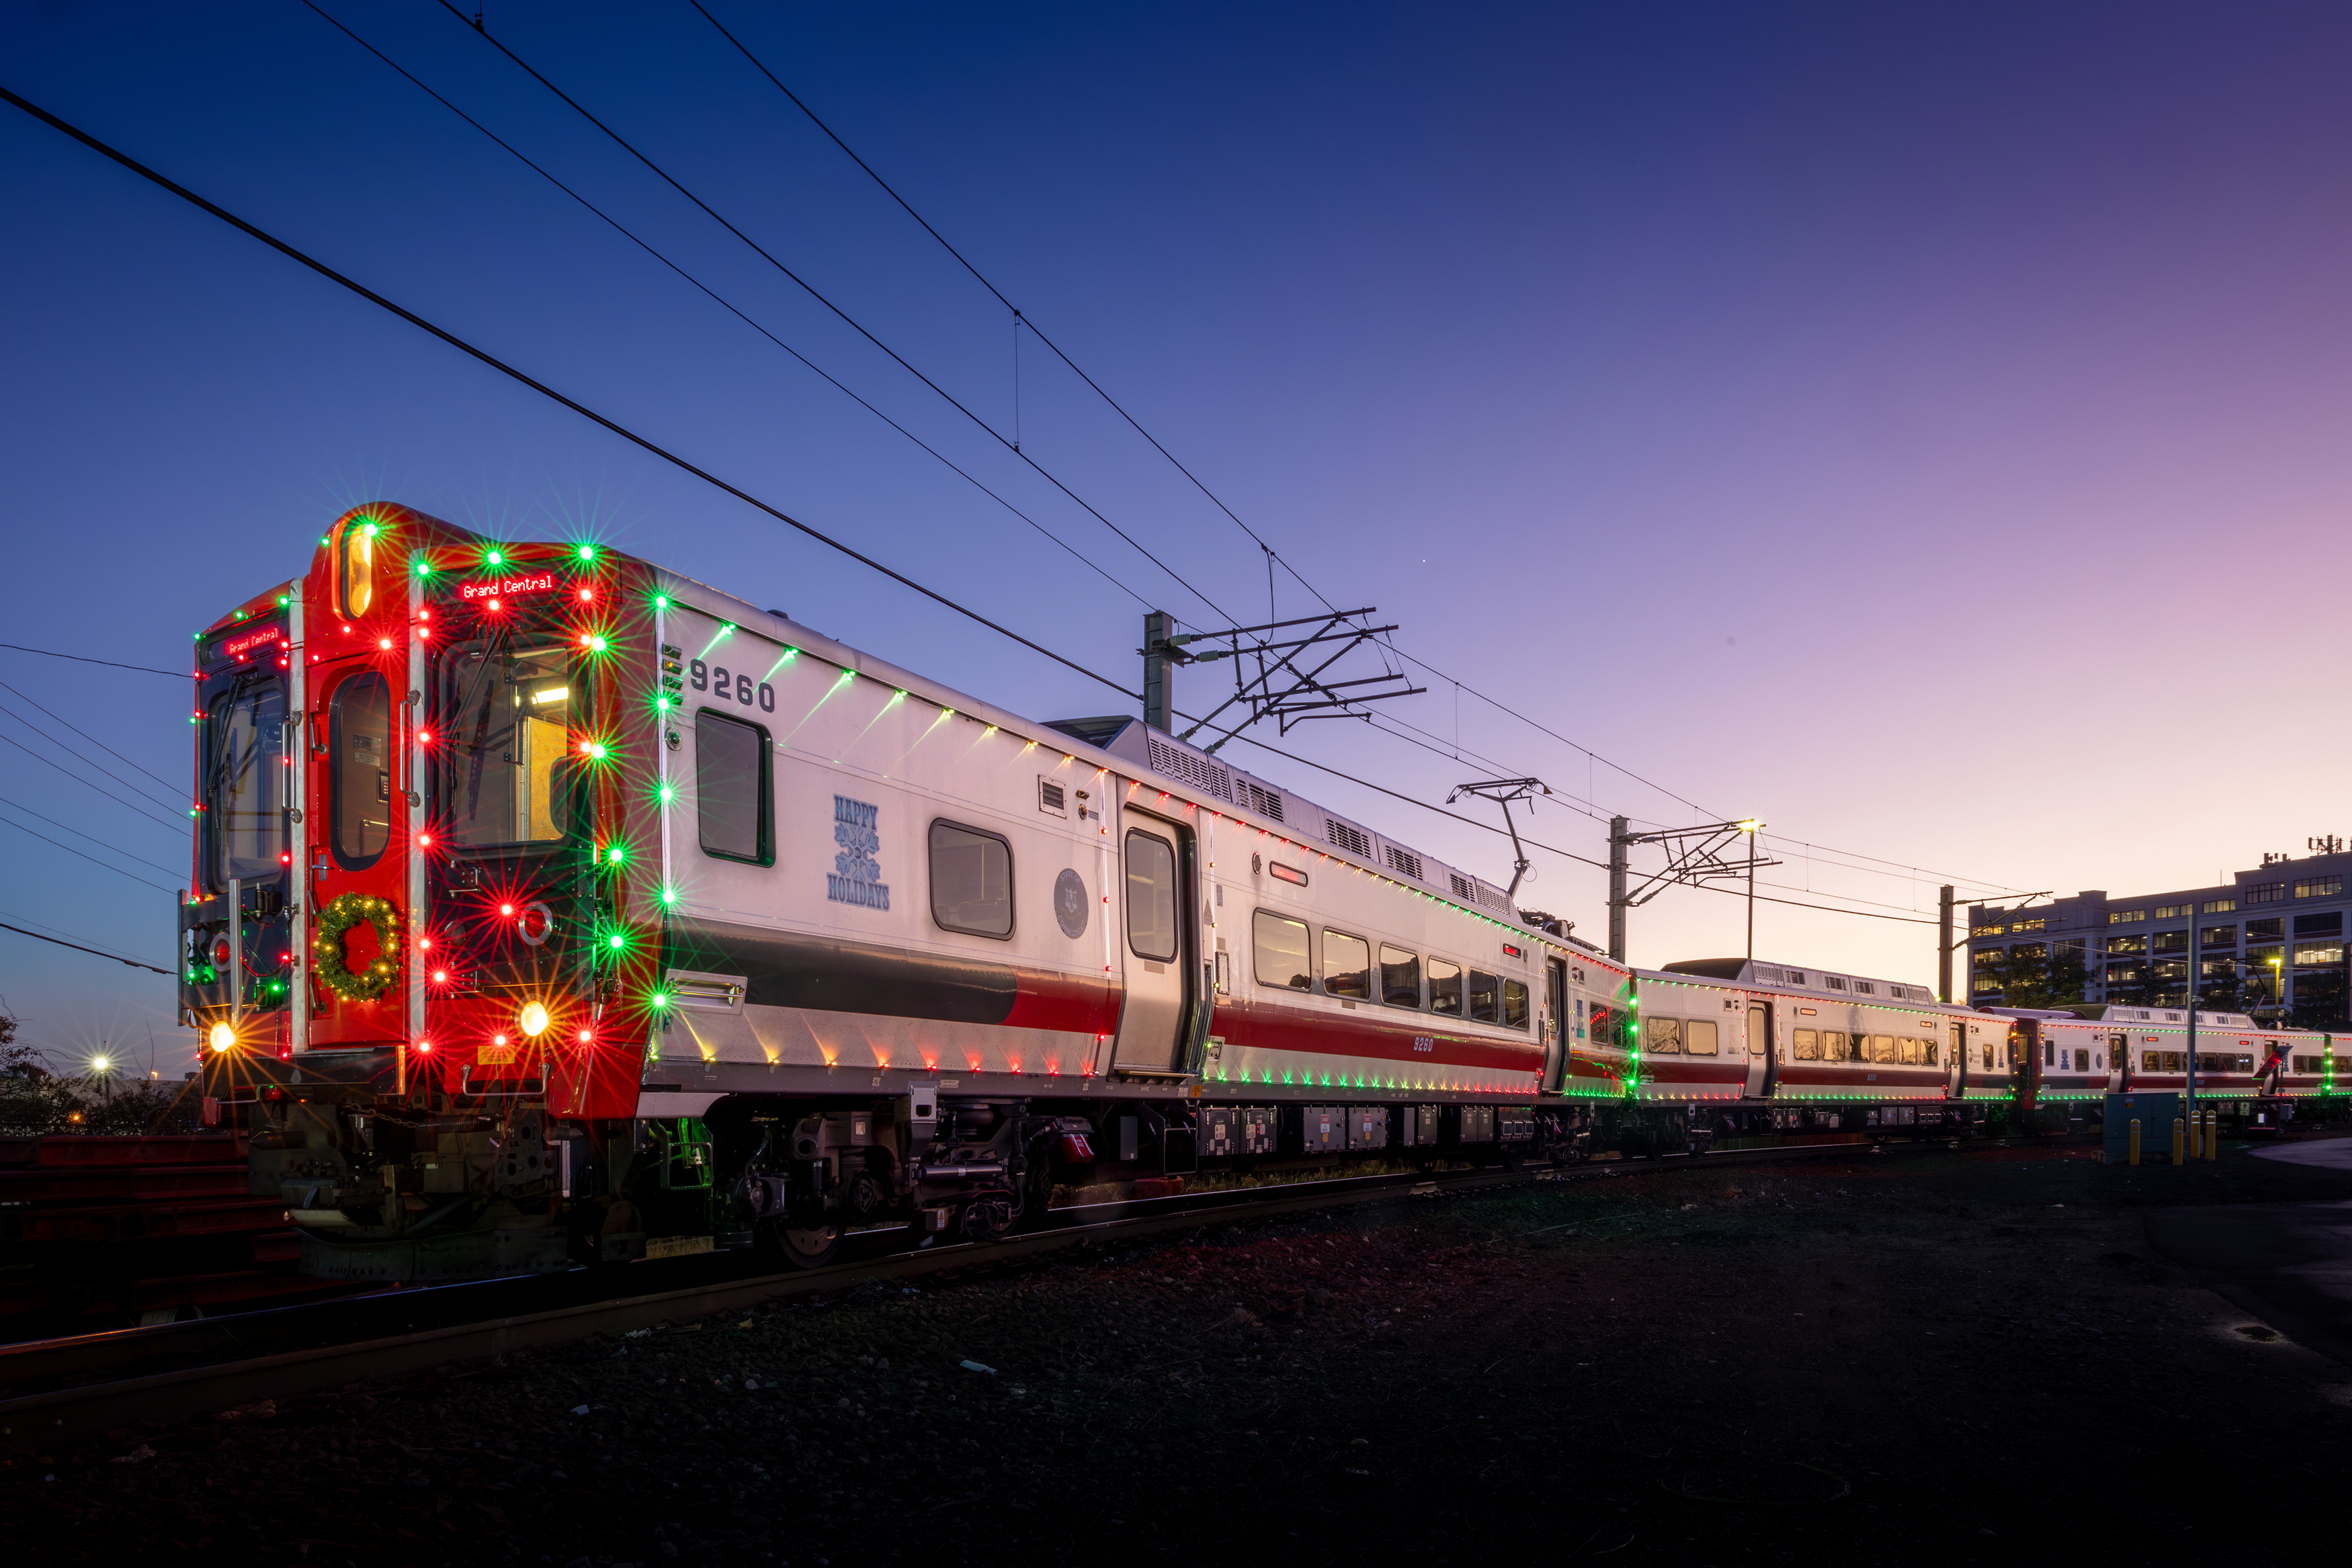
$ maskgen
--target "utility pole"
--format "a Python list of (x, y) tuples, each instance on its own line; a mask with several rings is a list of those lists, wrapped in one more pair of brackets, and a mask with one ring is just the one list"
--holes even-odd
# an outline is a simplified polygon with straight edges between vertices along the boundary
[(1938, 999), (1948, 1006), (1952, 999), (1952, 955), (1954, 947), (1954, 886), (1945, 883), (1939, 890), (1938, 941)]
[(1757, 864), (1755, 835), (1762, 824), (1752, 820), (1742, 824), (1748, 836), (1746, 913), (1747, 961), (1752, 966), (1754, 957), (1755, 882)]
[(1609, 927), (1608, 948), (1610, 958), (1622, 963), (1626, 961), (1627, 856), (1630, 841), (1628, 834), (1629, 818), (1618, 816), (1611, 819), (1608, 907)]
[(1144, 720), (1148, 727), (1164, 733), (1172, 733), (1174, 705), (1172, 686), (1172, 665), (1178, 662), (1190, 662), (1190, 655), (1184, 654), (1172, 641), (1175, 632), (1174, 616), (1156, 610), (1146, 614), (1143, 653), (1145, 661)]

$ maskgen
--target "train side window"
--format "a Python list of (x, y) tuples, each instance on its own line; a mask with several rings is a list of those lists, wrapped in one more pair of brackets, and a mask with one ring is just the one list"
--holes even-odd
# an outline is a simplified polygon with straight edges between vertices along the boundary
[(1468, 1016), (1475, 1020), (1491, 1022), (1499, 1021), (1497, 978), (1494, 975), (1474, 969), (1469, 972)]
[(1684, 1053), (1694, 1056), (1713, 1056), (1718, 1054), (1718, 1025), (1715, 1019), (1691, 1019), (1684, 1024)]
[(1795, 1060), (1811, 1061), (1821, 1059), (1821, 1047), (1819, 1031), (1811, 1030), (1795, 1030), (1793, 1033), (1793, 1056)]
[(1324, 935), (1324, 994), (1355, 999), (1368, 999), (1370, 994), (1370, 947), (1364, 939), (1326, 928)]
[(1920, 1048), (1921, 1042), (1915, 1037), (1901, 1037), (1898, 1041), (1898, 1060), (1901, 1063), (1916, 1065), (1921, 1062)]
[(1586, 1032), (1589, 1042), (1597, 1047), (1622, 1049), (1624, 1042), (1620, 1039), (1617, 1016), (1612, 1009), (1602, 1004), (1592, 1003), (1587, 1011)]
[(1895, 1064), (1898, 1059), (1894, 1037), (1872, 1036), (1873, 1060), (1880, 1064)]
[(1256, 981), (1262, 986), (1311, 991), (1313, 983), (1308, 951), (1308, 926), (1303, 922), (1260, 909), (1254, 916), (1254, 936)]
[(1420, 961), (1416, 954), (1383, 944), (1380, 951), (1381, 994), (1383, 1001), (1389, 1005), (1417, 1009), (1421, 1006)]
[(1852, 1060), (1850, 1052), (1850, 1037), (1843, 1031), (1827, 1030), (1822, 1033), (1824, 1061), (1840, 1061)]
[(1428, 963), (1430, 1002), (1430, 1011), (1458, 1016), (1464, 1012), (1462, 969), (1459, 965), (1432, 956)]
[(1681, 1053), (1683, 1020), (1673, 1019), (1650, 1018), (1643, 1020), (1643, 1049), (1645, 1053), (1658, 1055)]
[(338, 685), (329, 704), (334, 859), (341, 869), (354, 872), (375, 864), (388, 842), (392, 808), (391, 715), (388, 685), (380, 673), (372, 671), (347, 678)]
[(1922, 1057), (1925, 1065), (1931, 1066), (1938, 1065), (1938, 1051), (1937, 1042), (1932, 1040), (1922, 1040)]
[(934, 921), (944, 930), (1007, 940), (1013, 933), (1012, 853), (1008, 841), (1000, 835), (936, 820), (929, 829), (930, 893)]
[[(701, 848), (709, 856), (761, 865), (774, 863), (772, 755), (768, 734), (762, 727), (703, 709), (696, 716), (696, 783), (698, 836)], [(870, 857), (870, 848), (856, 847), (859, 858)], [(836, 823), (836, 839), (847, 829)]]
[(1505, 978), (1502, 983), (1502, 1022), (1507, 1027), (1525, 1030), (1529, 1024), (1529, 993), (1528, 986), (1520, 980)]

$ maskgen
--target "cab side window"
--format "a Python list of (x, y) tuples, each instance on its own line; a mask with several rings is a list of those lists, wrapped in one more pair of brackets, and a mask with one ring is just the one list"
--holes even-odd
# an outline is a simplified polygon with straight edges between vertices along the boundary
[(389, 841), (392, 805), (391, 716), (388, 687), (382, 674), (373, 671), (344, 679), (330, 701), (331, 787), (335, 861), (341, 869), (355, 872), (375, 864)]

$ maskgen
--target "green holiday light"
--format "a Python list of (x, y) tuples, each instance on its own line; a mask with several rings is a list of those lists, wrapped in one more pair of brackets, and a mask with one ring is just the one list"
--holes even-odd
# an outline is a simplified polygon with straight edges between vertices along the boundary
[(484, 563), (488, 567), (497, 568), (503, 565), (506, 558), (502, 549), (491, 549), (486, 551), (483, 557)]
[(577, 546), (576, 553), (579, 559), (584, 562), (593, 562), (597, 557), (597, 549), (593, 544), (583, 543)]

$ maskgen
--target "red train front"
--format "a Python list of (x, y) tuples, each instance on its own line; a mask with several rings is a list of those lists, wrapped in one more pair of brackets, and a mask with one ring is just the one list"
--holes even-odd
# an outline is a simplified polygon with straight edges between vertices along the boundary
[(617, 685), (602, 674), (648, 626), (628, 564), (593, 546), (497, 547), (393, 506), (346, 515), (321, 541), (308, 574), (239, 606), (197, 641), (195, 893), (181, 907), (183, 1004), (206, 1039), (208, 1098), (256, 1129), (256, 1190), (284, 1191), (306, 1236), (306, 1268), (343, 1277), (405, 1279), (562, 1266), (569, 1249), (560, 1199), (590, 1160), (555, 1119), (633, 1116), (656, 921), (630, 906), (625, 846), (650, 808), (628, 789)]

